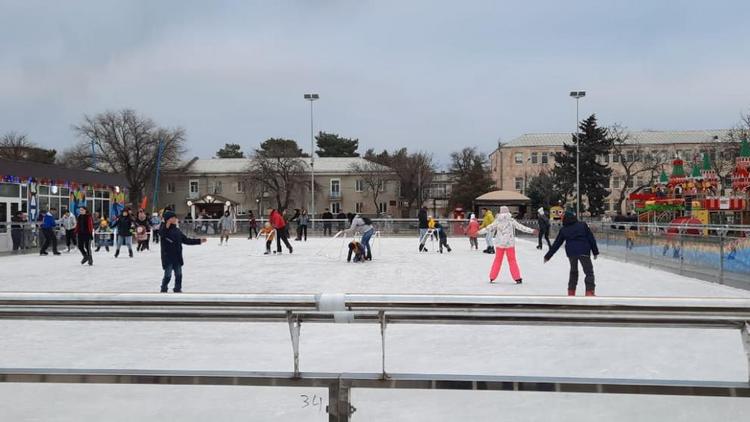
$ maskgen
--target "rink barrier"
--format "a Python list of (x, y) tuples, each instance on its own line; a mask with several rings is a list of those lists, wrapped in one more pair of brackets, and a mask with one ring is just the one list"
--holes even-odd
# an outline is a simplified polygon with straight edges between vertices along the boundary
[[(289, 325), (293, 355), (293, 372), (279, 372), (32, 368), (0, 368), (0, 382), (202, 385), (310, 386), (329, 388), (329, 421), (347, 421), (354, 410), (349, 394), (352, 388), (374, 388), (527, 391), (729, 397), (750, 397), (750, 371), (745, 382), (541, 377), (386, 373), (386, 329), (389, 324), (463, 324), (689, 328), (739, 330), (750, 370), (750, 299), (732, 298), (662, 298), (450, 295), (320, 294), (189, 294), (174, 295), (129, 293), (0, 293), (0, 319), (35, 320), (137, 320), (224, 322), (285, 322)], [(369, 323), (380, 325), (382, 373), (301, 373), (299, 366), (299, 340), (303, 323)]]

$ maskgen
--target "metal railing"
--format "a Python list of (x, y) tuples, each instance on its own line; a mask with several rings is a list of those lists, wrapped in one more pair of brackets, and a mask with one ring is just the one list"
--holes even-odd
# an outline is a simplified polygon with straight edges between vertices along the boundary
[[(311, 386), (329, 388), (329, 421), (348, 421), (355, 409), (351, 402), (351, 388), (536, 391), (553, 392), (750, 397), (750, 299), (620, 298), (520, 297), (464, 295), (292, 294), (185, 294), (181, 295), (69, 293), (0, 293), (0, 319), (105, 320), (145, 320), (221, 322), (280, 322), (288, 325), (292, 347), (293, 372), (214, 371), (208, 370), (74, 369), (62, 368), (0, 368), (0, 382), (67, 383), (268, 386)], [(390, 373), (386, 371), (386, 329), (391, 324), (456, 324), (531, 325), (726, 329), (739, 331), (748, 362), (749, 373), (744, 382), (506, 376), (466, 374), (462, 375)], [(378, 373), (301, 373), (299, 366), (299, 342), (302, 323), (367, 323), (380, 325), (382, 372)]]

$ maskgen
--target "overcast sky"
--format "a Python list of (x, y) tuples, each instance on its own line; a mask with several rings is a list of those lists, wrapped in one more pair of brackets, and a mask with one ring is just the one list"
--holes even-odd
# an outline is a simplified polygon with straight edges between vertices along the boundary
[(237, 142), (247, 151), (269, 137), (293, 138), (309, 151), (309, 104), (301, 98), (307, 91), (321, 94), (315, 105), (315, 129), (360, 139), (360, 150), (406, 147), (433, 152), (440, 164), (447, 164), (450, 151), (472, 145), (490, 153), (499, 138), (508, 141), (523, 133), (573, 131), (576, 105), (567, 92), (583, 88), (589, 93), (581, 103), (581, 116), (595, 111), (603, 124), (620, 123), (634, 130), (710, 129), (731, 127), (750, 106), (750, 1), (514, 1), (280, 1), (108, 1), (0, 0), (0, 134), (12, 130), (24, 132), (41, 145), (63, 149), (76, 141), (70, 127), (85, 115), (128, 106), (166, 126), (182, 126), (187, 130), (189, 155), (209, 158), (226, 142)]

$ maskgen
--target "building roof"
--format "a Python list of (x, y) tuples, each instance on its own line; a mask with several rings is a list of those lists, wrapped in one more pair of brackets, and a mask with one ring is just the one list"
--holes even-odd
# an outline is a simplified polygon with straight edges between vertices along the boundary
[[(696, 130), (674, 131), (629, 131), (630, 139), (641, 144), (665, 144), (688, 143), (702, 144), (711, 142), (725, 138), (730, 131), (725, 129), (720, 129), (716, 130)], [(507, 147), (560, 146), (572, 142), (572, 134), (567, 132), (562, 133), (532, 133), (521, 135), (505, 145)]]
[(104, 173), (68, 168), (57, 165), (23, 161), (16, 161), (0, 159), (0, 175), (10, 175), (24, 178), (45, 179), (91, 185), (102, 185), (127, 187), (128, 183), (124, 176), (117, 174)]
[(481, 201), (485, 202), (490, 201), (523, 202), (527, 202), (531, 200), (528, 197), (520, 193), (521, 192), (502, 190), (498, 190), (486, 193), (476, 198), (475, 201)]
[[(234, 158), (220, 159), (218, 158), (206, 159), (197, 158), (183, 164), (184, 171), (191, 173), (199, 173), (203, 174), (208, 173), (226, 174), (245, 173), (252, 162), (252, 158)], [(350, 173), (352, 165), (367, 163), (367, 160), (360, 157), (316, 157), (314, 163), (315, 173)], [(301, 158), (308, 168), (311, 158)]]

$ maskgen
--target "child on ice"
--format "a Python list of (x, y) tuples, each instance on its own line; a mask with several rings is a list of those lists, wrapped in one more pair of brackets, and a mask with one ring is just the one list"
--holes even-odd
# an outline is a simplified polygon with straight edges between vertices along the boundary
[(478, 250), (478, 242), (477, 238), (480, 226), (480, 225), (476, 218), (475, 214), (471, 213), (470, 220), (467, 226), (465, 233), (470, 241), (470, 250), (472, 247), (476, 250)]
[(348, 249), (349, 249), (347, 257), (347, 262), (351, 262), (353, 257), (353, 262), (365, 262), (365, 252), (363, 247), (361, 243), (357, 241), (353, 241), (348, 244)]
[(524, 226), (513, 219), (507, 206), (502, 206), (499, 213), (492, 223), (488, 225), (478, 232), (481, 235), (487, 233), (495, 232), (495, 256), (489, 276), (491, 284), (493, 283), (499, 274), (504, 256), (507, 254), (511, 275), (517, 284), (521, 284), (522, 280), (515, 253), (515, 229), (528, 233), (535, 233), (537, 230)]
[(441, 224), (436, 220), (435, 221), (434, 228), (437, 233), (439, 241), (439, 252), (443, 254), (443, 247), (445, 247), (449, 253), (451, 249), (447, 242), (447, 234), (445, 230)]
[(269, 255), (271, 251), (271, 247), (272, 243), (275, 238), (275, 231), (270, 222), (266, 222), (263, 228), (258, 234), (258, 237), (263, 236), (266, 240), (266, 250), (264, 253), (265, 255)]

